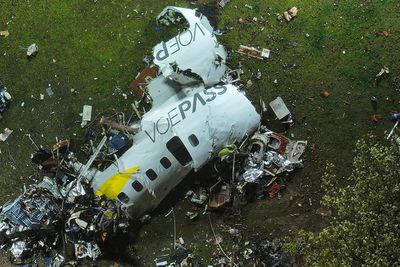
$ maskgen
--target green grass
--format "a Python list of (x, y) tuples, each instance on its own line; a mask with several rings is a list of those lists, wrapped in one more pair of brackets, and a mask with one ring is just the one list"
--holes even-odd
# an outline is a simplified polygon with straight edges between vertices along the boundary
[[(297, 139), (306, 139), (317, 148), (316, 156), (307, 151), (305, 168), (294, 175), (288, 187), (299, 195), (298, 201), (307, 202), (310, 197), (317, 208), (321, 194), (320, 183), (326, 161), (330, 161), (336, 164), (339, 175), (347, 175), (350, 171), (354, 141), (368, 134), (373, 134), (383, 142), (383, 132), (393, 125), (385, 119), (389, 111), (399, 109), (399, 93), (392, 88), (386, 79), (376, 86), (374, 77), (384, 65), (391, 69), (391, 79), (400, 75), (400, 23), (400, 9), (395, 7), (396, 1), (363, 1), (359, 0), (341, 1), (338, 10), (333, 11), (333, 1), (301, 0), (293, 1), (269, 0), (248, 0), (244, 1), (232, 1), (219, 14), (219, 28), (234, 27), (219, 39), (232, 53), (227, 63), (234, 69), (240, 60), (244, 71), (243, 80), (247, 81), (258, 68), (263, 74), (261, 84), (263, 99), (268, 102), (281, 95), (295, 115), (296, 125), (291, 131)], [(30, 161), (30, 154), (35, 148), (24, 135), (30, 133), (37, 144), (46, 146), (54, 143), (56, 138), (72, 137), (79, 140), (84, 132), (80, 128), (80, 113), (84, 104), (93, 104), (95, 115), (109, 108), (128, 111), (133, 95), (126, 102), (121, 95), (112, 95), (117, 87), (129, 94), (128, 84), (144, 66), (142, 59), (145, 54), (149, 54), (155, 44), (170, 37), (171, 31), (164, 27), (159, 31), (155, 30), (155, 16), (168, 4), (188, 5), (187, 1), (124, 0), (116, 1), (60, 1), (16, 1), (0, 0), (0, 30), (8, 29), (11, 35), (7, 38), (0, 38), (0, 79), (5, 83), (13, 97), (12, 107), (0, 122), (0, 130), (6, 127), (16, 130), (5, 143), (0, 143), (1, 155), (0, 202), (6, 201), (19, 194), (23, 183), (18, 177), (28, 177), (33, 171)], [(263, 205), (255, 204), (249, 207), (246, 215), (249, 233), (255, 229), (275, 235), (286, 235), (290, 229), (301, 227), (315, 229), (321, 219), (311, 215), (314, 208), (300, 208), (292, 204), (267, 203)], [(245, 57), (234, 52), (240, 44), (272, 49), (270, 60), (259, 60)], [(299, 16), (289, 23), (277, 21), (276, 16), (294, 4), (299, 8)], [(371, 96), (378, 97), (378, 113), (384, 115), (382, 120), (377, 126), (371, 122), (370, 117), (374, 113), (370, 101)], [(23, 49), (32, 43), (38, 43), (40, 52), (34, 59), (28, 60)], [(258, 91), (255, 83), (248, 91), (249, 98), (257, 105), (258, 101)], [(257, 17), (257, 22), (238, 24), (236, 19), (240, 16), (247, 18)], [(50, 82), (56, 95), (51, 98), (46, 95), (46, 88)], [(319, 95), (324, 89), (330, 92), (329, 98), (323, 98)], [(253, 10), (244, 7), (244, 2), (254, 6)], [(381, 34), (384, 30), (391, 32), (387, 38)], [(40, 94), (45, 94), (45, 101), (37, 100)], [(297, 217), (290, 217), (290, 213), (302, 213)], [(71, 88), (78, 91), (79, 95), (71, 94)], [(296, 49), (293, 45), (293, 41), (299, 44)]]

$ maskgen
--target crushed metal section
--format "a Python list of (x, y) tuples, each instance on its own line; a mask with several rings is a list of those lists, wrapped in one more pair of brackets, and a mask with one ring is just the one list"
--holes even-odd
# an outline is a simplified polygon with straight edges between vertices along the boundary
[(207, 18), (197, 11), (192, 9), (168, 6), (158, 15), (157, 20), (159, 24), (168, 26), (172, 24), (177, 24), (186, 21), (187, 25), (185, 29), (176, 36), (166, 42), (162, 42), (156, 45), (153, 49), (154, 64), (158, 66), (160, 71), (165, 78), (172, 80), (182, 85), (189, 85), (194, 83), (201, 82), (207, 87), (212, 85), (218, 83), (227, 70), (225, 63), (227, 54), (223, 46), (219, 44), (216, 38), (213, 34), (213, 30)]
[(9, 251), (11, 262), (15, 264), (22, 264), (28, 262), (35, 257), (42, 255), (48, 261), (59, 266), (65, 261), (64, 257), (54, 252), (66, 247), (73, 247), (77, 259), (87, 258), (95, 260), (102, 254), (98, 244), (104, 242), (108, 237), (125, 230), (129, 226), (127, 213), (119, 201), (115, 201), (103, 196), (95, 196), (89, 184), (78, 179), (78, 174), (74, 172), (69, 163), (75, 161), (73, 153), (69, 151), (69, 143), (66, 139), (56, 144), (53, 150), (38, 149), (32, 156), (32, 160), (45, 176), (39, 178), (40, 182), (31, 184), (22, 195), (13, 201), (2, 206), (0, 213), (0, 247)]

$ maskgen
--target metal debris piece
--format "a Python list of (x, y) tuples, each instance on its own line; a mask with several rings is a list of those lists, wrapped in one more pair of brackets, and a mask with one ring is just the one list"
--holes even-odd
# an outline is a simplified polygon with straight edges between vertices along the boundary
[(380, 72), (375, 76), (376, 78), (377, 79), (381, 77), (390, 73), (390, 71), (388, 67), (384, 66), (385, 67), (381, 68)]
[(214, 208), (216, 209), (221, 207), (230, 202), (231, 198), (231, 188), (229, 184), (227, 183), (223, 183), (220, 179), (217, 183), (210, 188), (210, 194), (208, 204), (209, 208)]
[(289, 9), (283, 13), (284, 17), (287, 22), (290, 22), (293, 18), (297, 16), (298, 11), (297, 7), (293, 7)]
[(4, 133), (1, 133), (0, 136), (0, 141), (4, 141), (2, 142), (6, 141), (6, 139), (10, 136), (13, 131), (13, 130), (8, 129), (10, 128), (5, 128)]
[(235, 70), (231, 70), (226, 73), (221, 79), (222, 82), (226, 84), (233, 84), (239, 81), (240, 81), (240, 75), (242, 72), (242, 70), (241, 69), (237, 69)]
[(161, 256), (163, 257), (156, 258), (154, 261), (155, 266), (158, 267), (165, 267), (169, 265), (168, 260), (169, 259), (165, 256)]
[(47, 93), (49, 97), (52, 97), (54, 94), (54, 92), (52, 88), (51, 84), (49, 84), (47, 89), (46, 90)]
[(389, 140), (392, 135), (393, 134), (395, 129), (396, 129), (399, 124), (400, 120), (396, 121), (396, 122), (389, 133), (386, 139)]
[(124, 125), (120, 123), (116, 122), (104, 117), (103, 116), (100, 120), (100, 124), (107, 127), (111, 129), (115, 129), (122, 132), (134, 134), (138, 132), (139, 130), (138, 128), (134, 128), (130, 126)]
[(151, 66), (152, 65), (147, 65), (144, 70), (135, 77), (135, 78), (136, 79), (131, 82), (130, 87), (137, 96), (141, 97), (145, 96), (144, 95), (147, 91), (147, 87), (150, 81), (154, 79), (157, 75), (157, 69)]
[(261, 51), (253, 47), (246, 46), (242, 45), (241, 44), (237, 50), (238, 53), (252, 57), (256, 58), (261, 59), (269, 58), (270, 54), (270, 50), (265, 48)]
[[(32, 161), (45, 173), (50, 173), (54, 179), (44, 175), (41, 181), (26, 188), (23, 194), (12, 202), (5, 204), (0, 212), (0, 235), (4, 238), (0, 239), (0, 248), (9, 249), (13, 257), (12, 262), (20, 264), (26, 262), (28, 258), (39, 253), (43, 253), (47, 262), (52, 262), (53, 266), (59, 266), (63, 263), (64, 259), (60, 254), (52, 258), (47, 255), (50, 251), (60, 249), (58, 239), (61, 233), (64, 237), (66, 242), (74, 244), (77, 259), (88, 257), (94, 260), (100, 256), (101, 252), (97, 243), (99, 238), (103, 241), (110, 235), (114, 234), (118, 231), (125, 231), (129, 225), (127, 213), (121, 208), (121, 202), (104, 197), (94, 195), (87, 182), (81, 180), (78, 174), (73, 172), (71, 162), (76, 160), (69, 150), (69, 140), (61, 140), (54, 145), (52, 150), (39, 149), (32, 157)], [(90, 166), (90, 159), (87, 165), (81, 165), (82, 171), (86, 173), (86, 166)], [(101, 144), (105, 145), (102, 139)], [(96, 156), (97, 151), (93, 151)]]
[(85, 105), (83, 106), (82, 119), (81, 126), (82, 128), (86, 126), (89, 121), (91, 121), (92, 111), (92, 106), (90, 105)]
[(258, 178), (265, 173), (261, 170), (254, 168), (250, 168), (242, 174), (243, 179), (247, 182), (252, 183), (253, 183), (257, 182)]
[(90, 105), (84, 105), (83, 107), (82, 120), (85, 121), (91, 121), (92, 111), (92, 106)]
[(6, 31), (0, 31), (0, 36), (3, 37), (8, 37), (10, 34), (8, 30), (4, 30)]
[(1, 114), (10, 106), (11, 100), (11, 96), (7, 90), (7, 89), (4, 84), (0, 81), (0, 117), (1, 119)]
[(226, 67), (225, 62), (227, 54), (223, 46), (218, 43), (208, 19), (197, 11), (192, 9), (168, 6), (158, 15), (157, 20), (158, 24), (168, 25), (186, 22), (187, 26), (186, 29), (175, 37), (166, 42), (162, 42), (153, 48), (154, 64), (158, 66), (160, 71), (164, 77), (174, 81), (182, 85), (189, 85), (197, 82), (201, 82), (208, 86), (218, 83), (226, 71)]
[(230, 0), (217, 0), (217, 7), (220, 8), (224, 8), (229, 1), (230, 3)]
[(192, 197), (191, 198), (191, 202), (194, 203), (202, 205), (208, 200), (208, 196), (205, 190), (203, 189), (201, 189), (198, 195), (194, 193)]
[(30, 45), (27, 50), (27, 55), (28, 57), (32, 57), (36, 55), (38, 53), (39, 49), (39, 47), (34, 43)]
[(280, 97), (277, 97), (276, 99), (270, 102), (270, 106), (276, 115), (279, 120), (280, 120), (289, 115), (290, 113), (289, 109), (287, 107), (283, 101), (284, 100)]
[(262, 126), (262, 131), (255, 133), (237, 153), (248, 156), (242, 163), (242, 168), (236, 182), (236, 187), (241, 194), (246, 194), (246, 189), (248, 184), (256, 185), (254, 194), (258, 197), (263, 197), (266, 193), (274, 195), (284, 186), (280, 181), (279, 176), (281, 173), (294, 171), (294, 169), (304, 167), (300, 158), (304, 151), (307, 143), (306, 141), (293, 141), (280, 134), (273, 132)]
[(78, 241), (75, 245), (74, 243), (75, 252), (75, 256), (79, 259), (86, 258), (90, 258), (94, 260), (96, 260), (101, 254), (100, 248), (99, 247), (96, 243), (92, 242)]

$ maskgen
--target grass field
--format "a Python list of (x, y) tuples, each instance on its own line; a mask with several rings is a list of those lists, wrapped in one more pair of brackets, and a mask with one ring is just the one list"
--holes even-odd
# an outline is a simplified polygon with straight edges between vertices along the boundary
[[(333, 7), (333, 1), (311, 0), (284, 1), (278, 0), (263, 1), (259, 0), (231, 1), (226, 8), (215, 13), (212, 4), (199, 5), (200, 10), (216, 18), (220, 29), (230, 28), (219, 39), (231, 53), (227, 64), (233, 69), (238, 67), (240, 61), (244, 72), (243, 79), (246, 83), (259, 68), (263, 75), (260, 84), (262, 98), (268, 102), (281, 95), (295, 116), (295, 124), (290, 133), (297, 139), (306, 139), (316, 150), (306, 152), (305, 168), (292, 176), (283, 198), (251, 204), (243, 216), (248, 236), (257, 233), (261, 235), (284, 236), (301, 227), (318, 231), (322, 220), (316, 213), (321, 195), (320, 182), (327, 161), (335, 163), (339, 175), (347, 175), (351, 166), (353, 146), (356, 140), (367, 135), (375, 135), (377, 141), (384, 141), (384, 131), (391, 128), (392, 124), (386, 117), (391, 110), (399, 110), (400, 70), (400, 8), (396, 6), (398, 1), (368, 1), (354, 0), (340, 1), (336, 11)], [(38, 0), (24, 1), (0, 0), (0, 30), (9, 30), (10, 36), (6, 38), (0, 37), (0, 77), (13, 97), (12, 105), (0, 122), (0, 130), (7, 127), (15, 130), (7, 141), (0, 143), (0, 164), (2, 171), (0, 182), (0, 203), (4, 202), (19, 194), (25, 179), (34, 172), (29, 159), (35, 147), (25, 135), (29, 133), (38, 145), (49, 146), (58, 138), (72, 137), (79, 142), (84, 133), (80, 126), (82, 105), (91, 104), (94, 108), (94, 115), (110, 108), (127, 112), (133, 99), (128, 86), (137, 73), (144, 68), (143, 56), (152, 52), (152, 46), (176, 33), (164, 27), (156, 31), (155, 17), (166, 5), (194, 6), (185, 1), (126, 0), (114, 1), (99, 0), (85, 1)], [(135, 245), (138, 255), (143, 258), (143, 267), (163, 247), (169, 246), (169, 232), (165, 232), (165, 218), (156, 215), (152, 223), (142, 228)], [(208, 223), (206, 216), (194, 225), (184, 219), (184, 203), (182, 208), (178, 210), (182, 234), (195, 244), (196, 251), (207, 262), (211, 248), (202, 246)], [(268, 60), (248, 58), (234, 52), (240, 44), (272, 49)], [(277, 16), (291, 6), (299, 7), (299, 14), (292, 22), (278, 21)], [(247, 90), (248, 95), (258, 108), (260, 91), (254, 82)], [(374, 112), (370, 100), (373, 95), (378, 99), (377, 114), (382, 114), (382, 120), (376, 124), (370, 121)], [(31, 60), (27, 59), (25, 50), (33, 42), (39, 46), (39, 54)], [(390, 68), (390, 76), (376, 84), (375, 76), (384, 65)], [(236, 218), (216, 217), (217, 222), (233, 222)], [(53, 86), (54, 96), (50, 97), (45, 93), (49, 83)], [(323, 90), (329, 91), (330, 97), (320, 97)], [(239, 16), (245, 18), (243, 25), (237, 22)], [(129, 95), (126, 101), (122, 95), (123, 91)], [(39, 100), (40, 94), (45, 94), (44, 100)], [(309, 198), (314, 204), (309, 207)], [(246, 2), (252, 9), (245, 7)]]

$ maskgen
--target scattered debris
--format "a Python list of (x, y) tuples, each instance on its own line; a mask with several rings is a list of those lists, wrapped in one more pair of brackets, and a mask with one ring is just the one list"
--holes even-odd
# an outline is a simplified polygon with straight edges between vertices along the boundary
[(226, 73), (221, 79), (222, 82), (226, 84), (233, 84), (239, 81), (240, 81), (240, 75), (242, 72), (242, 70), (241, 69), (237, 69), (235, 70), (231, 70)]
[(10, 128), (5, 128), (4, 133), (0, 133), (0, 141), (4, 141), (2, 142), (6, 141), (6, 139), (10, 136), (13, 131), (13, 130), (8, 129)]
[(0, 31), (0, 37), (4, 37), (5, 38), (9, 36), (10, 34), (8, 30), (4, 30), (6, 31)]
[(331, 94), (326, 90), (324, 90), (321, 94), (322, 96), (326, 98), (327, 97)]
[(238, 53), (252, 57), (256, 58), (261, 59), (269, 58), (270, 54), (270, 50), (265, 48), (261, 51), (253, 47), (246, 46), (242, 45), (240, 45), (237, 51)]
[(385, 66), (383, 68), (382, 67), (380, 71), (375, 77), (375, 81), (377, 81), (388, 75), (390, 72), (389, 68)]
[(276, 115), (279, 120), (280, 120), (289, 115), (290, 113), (289, 109), (287, 107), (283, 101), (284, 100), (280, 97), (277, 97), (277, 98), (269, 103), (270, 106)]
[(49, 84), (46, 90), (47, 93), (49, 97), (52, 97), (54, 94), (51, 84)]
[(229, 184), (225, 183), (221, 180), (219, 180), (216, 184), (211, 187), (210, 188), (210, 192), (208, 202), (208, 207), (217, 209), (230, 202), (231, 198), (231, 189)]
[(82, 119), (81, 126), (82, 128), (87, 125), (87, 123), (91, 121), (92, 111), (92, 106), (90, 105), (85, 105), (83, 106)]
[[(0, 232), (2, 236), (0, 243), (1, 247), (10, 250), (12, 263), (23, 264), (41, 253), (47, 255), (54, 250), (58, 250), (62, 247), (73, 246), (76, 259), (89, 258), (96, 260), (101, 254), (98, 242), (102, 242), (118, 231), (125, 231), (128, 226), (128, 215), (122, 207), (121, 202), (110, 199), (104, 196), (96, 196), (88, 184), (81, 180), (79, 174), (75, 173), (70, 164), (74, 156), (69, 150), (69, 140), (63, 140), (54, 145), (53, 150), (39, 149), (32, 157), (32, 162), (36, 164), (45, 176), (39, 178), (40, 182), (29, 186), (22, 195), (15, 200), (4, 205), (0, 213)], [(62, 262), (64, 257), (60, 255), (55, 257), (54, 261)]]
[(153, 67), (150, 66), (152, 65), (147, 65), (143, 71), (136, 76), (134, 81), (131, 82), (130, 87), (138, 97), (143, 97), (144, 95), (147, 91), (147, 87), (150, 81), (154, 79), (157, 75), (157, 70)]
[(389, 32), (387, 31), (383, 31), (382, 35), (383, 33), (383, 36), (388, 37), (389, 36)]
[(290, 8), (282, 14), (287, 22), (290, 22), (293, 18), (297, 16), (298, 11), (297, 7), (294, 7)]
[(217, 8), (224, 8), (229, 1), (230, 3), (230, 0), (217, 0)]
[(133, 134), (137, 133), (140, 130), (137, 128), (133, 128), (133, 127), (116, 122), (104, 117), (102, 117), (100, 121), (100, 124), (107, 127), (111, 129), (114, 129), (120, 131), (124, 133), (128, 133)]
[(251, 10), (253, 9), (253, 6), (250, 5), (246, 3), (244, 6), (245, 7)]
[(38, 53), (39, 47), (34, 43), (30, 45), (27, 50), (27, 56), (30, 58), (34, 57)]
[(394, 132), (394, 131), (397, 127), (399, 125), (400, 119), (396, 121), (393, 127), (389, 133), (386, 139), (389, 140), (392, 135)]
[(282, 244), (278, 243), (277, 244), (267, 239), (258, 239), (253, 243), (252, 250), (256, 262), (255, 266), (277, 266), (275, 267), (284, 266), (289, 266), (288, 260), (284, 254)]
[[(293, 141), (260, 125), (260, 117), (251, 103), (239, 90), (240, 70), (228, 70), (225, 64), (226, 50), (217, 41), (208, 20), (194, 10), (167, 6), (157, 18), (157, 23), (165, 25), (187, 23), (187, 29), (170, 40), (156, 45), (153, 50), (153, 60), (130, 86), (145, 99), (151, 98), (152, 108), (142, 116), (140, 106), (134, 105), (132, 114), (128, 120), (123, 113), (101, 118), (102, 135), (90, 127), (87, 132), (88, 141), (81, 149), (89, 156), (85, 164), (80, 163), (73, 152), (69, 150), (70, 141), (63, 140), (54, 145), (52, 149), (38, 148), (32, 156), (32, 161), (40, 171), (32, 184), (15, 200), (4, 205), (0, 212), (0, 246), (11, 253), (13, 263), (23, 264), (38, 255), (72, 248), (76, 259), (96, 259), (101, 256), (101, 244), (111, 236), (125, 231), (129, 226), (129, 219), (141, 218), (144, 223), (151, 218), (145, 213), (157, 207), (167, 194), (192, 170), (196, 171), (208, 163), (219, 164), (228, 171), (218, 173), (220, 179), (215, 183), (189, 191), (187, 196), (195, 208), (185, 213), (192, 221), (206, 213), (207, 208), (218, 209), (225, 207), (236, 199), (272, 197), (285, 187), (283, 176), (303, 166), (302, 157), (308, 141)], [(176, 254), (159, 257), (154, 262), (156, 266), (187, 266), (193, 259), (192, 252), (182, 238), (177, 238), (175, 216), (172, 209), (174, 224), (173, 246)], [(222, 254), (218, 259), (218, 263), (236, 266), (235, 259), (224, 251), (221, 245), (222, 237), (216, 233), (209, 215), (209, 221), (213, 235), (211, 239)], [(293, 123), (293, 116), (280, 97), (269, 104), (280, 120), (287, 118), (283, 123)], [(252, 47), (241, 46), (237, 52), (260, 59), (269, 58), (269, 49), (258, 50)], [(92, 105), (83, 105), (82, 127), (92, 120)], [(244, 258), (252, 258), (258, 253), (256, 248), (245, 248)], [(228, 233), (235, 237), (241, 236), (240, 228), (228, 228)], [(67, 258), (65, 254), (52, 258), (61, 264)], [(160, 76), (156, 74), (153, 64), (160, 70)], [(135, 113), (140, 121), (131, 121)], [(261, 80), (261, 71), (254, 79)], [(249, 88), (253, 82), (249, 80), (246, 84)], [(297, 14), (297, 9), (291, 13), (293, 17)], [(204, 206), (204, 213), (199, 207)]]
[(400, 121), (400, 112), (398, 112), (394, 111), (390, 113), (389, 116), (389, 120), (393, 121), (394, 122)]
[(8, 107), (9, 109), (9, 107), (11, 103), (11, 96), (7, 90), (7, 89), (4, 84), (0, 81), (0, 120), (2, 117), (2, 112), (3, 114)]
[(381, 121), (382, 115), (378, 114), (374, 114), (373, 116), (372, 114), (371, 120), (375, 123), (379, 122), (380, 119)]

